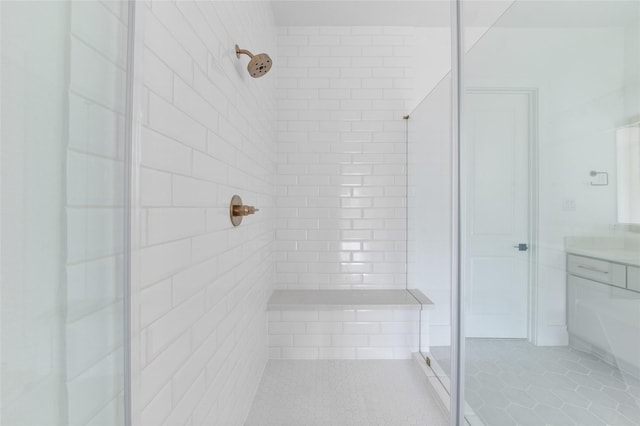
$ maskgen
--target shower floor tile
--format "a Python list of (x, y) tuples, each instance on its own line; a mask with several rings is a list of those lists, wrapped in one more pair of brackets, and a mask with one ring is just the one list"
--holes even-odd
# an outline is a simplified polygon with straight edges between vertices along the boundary
[[(609, 425), (613, 426), (630, 425), (640, 425), (640, 380), (629, 375), (589, 354), (567, 347), (537, 347), (526, 341), (512, 340), (466, 339), (466, 401), (483, 423), (490, 426), (525, 425), (553, 425), (564, 426)], [(449, 347), (432, 347), (431, 354), (445, 372), (450, 370)]]
[(413, 360), (269, 360), (245, 426), (339, 426), (372, 425), (389, 426), (422, 425), (436, 426), (448, 424), (448, 416), (437, 395)]

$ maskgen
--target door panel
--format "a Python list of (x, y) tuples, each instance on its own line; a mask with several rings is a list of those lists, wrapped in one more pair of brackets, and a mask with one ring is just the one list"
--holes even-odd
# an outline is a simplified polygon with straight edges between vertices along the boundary
[(505, 93), (494, 94), (485, 93), (468, 95), (468, 115), (471, 124), (467, 134), (467, 160), (469, 173), (467, 181), (468, 219), (469, 226), (466, 233), (466, 258), (465, 278), (467, 282), (466, 311), (467, 337), (527, 338), (528, 319), (528, 251), (520, 251), (516, 246), (521, 243), (528, 244), (529, 224), (529, 99), (527, 94)]

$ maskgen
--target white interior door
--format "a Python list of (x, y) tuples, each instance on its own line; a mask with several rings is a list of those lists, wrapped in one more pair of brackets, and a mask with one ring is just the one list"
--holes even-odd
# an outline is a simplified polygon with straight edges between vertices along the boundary
[(499, 338), (527, 338), (528, 323), (529, 251), (517, 246), (529, 243), (529, 116), (529, 96), (524, 93), (506, 93), (474, 93), (467, 96), (465, 113), (468, 118), (465, 148), (467, 223), (463, 248), (466, 313), (465, 325), (467, 337)]

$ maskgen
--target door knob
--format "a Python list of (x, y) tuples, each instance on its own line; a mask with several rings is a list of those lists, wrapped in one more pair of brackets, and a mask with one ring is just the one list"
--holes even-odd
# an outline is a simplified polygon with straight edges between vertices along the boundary
[(527, 251), (528, 249), (528, 245), (525, 243), (522, 243), (512, 246), (520, 251)]

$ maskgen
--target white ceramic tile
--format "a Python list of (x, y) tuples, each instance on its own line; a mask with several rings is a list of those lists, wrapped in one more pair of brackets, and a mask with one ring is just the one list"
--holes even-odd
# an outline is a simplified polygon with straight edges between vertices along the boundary
[(164, 171), (186, 174), (191, 173), (191, 149), (187, 146), (146, 127), (142, 127), (141, 132), (141, 164), (153, 168)]
[[(66, 373), (69, 379), (74, 378), (82, 372), (93, 367), (102, 359), (120, 346), (123, 336), (118, 319), (122, 316), (122, 303), (118, 302), (103, 309), (95, 311), (88, 315), (66, 325), (66, 345), (68, 352), (66, 359)], [(98, 334), (95, 330), (101, 330), (103, 334)]]
[(268, 359), (282, 359), (282, 348), (280, 347), (269, 347), (268, 350)]
[(226, 232), (211, 232), (204, 234), (202, 233), (191, 238), (192, 250), (192, 262), (197, 263), (215, 257), (223, 253), (229, 248)]
[(193, 175), (198, 178), (220, 183), (227, 183), (228, 179), (228, 166), (223, 162), (209, 155), (194, 151), (193, 154)]
[(122, 239), (118, 236), (122, 235), (123, 217), (121, 207), (109, 208), (89, 208), (67, 207), (67, 235), (69, 243), (67, 249), (68, 263), (74, 263), (117, 254), (122, 252)]
[(282, 359), (301, 360), (305, 359), (308, 360), (314, 359), (318, 359), (319, 355), (318, 348), (316, 347), (283, 347), (282, 350)]
[[(122, 113), (124, 112), (124, 97), (120, 95), (124, 82), (124, 70), (114, 63), (110, 61), (88, 45), (72, 36), (70, 45), (71, 49), (69, 67), (70, 76), (69, 87), (73, 92), (80, 93), (93, 102)], [(96, 84), (91, 76), (102, 75), (101, 85)]]
[(173, 93), (173, 74), (170, 68), (165, 65), (150, 49), (145, 48), (143, 54), (143, 62), (148, 65), (148, 69), (143, 73), (144, 83), (147, 88), (167, 100), (171, 100)]
[(202, 207), (211, 207), (216, 205), (218, 191), (218, 187), (217, 183), (181, 176), (173, 176), (173, 203), (175, 206)]
[(381, 347), (357, 347), (356, 350), (356, 359), (393, 359), (394, 355), (393, 348)]
[[(467, 403), (484, 424), (552, 424), (571, 425), (638, 424), (637, 410), (624, 410), (626, 406), (633, 407), (639, 405), (638, 396), (633, 394), (631, 380), (620, 381), (622, 389), (609, 388), (601, 381), (617, 382), (621, 376), (618, 369), (586, 353), (566, 347), (551, 347), (535, 346), (525, 341), (467, 339), (466, 381)], [(431, 355), (445, 371), (449, 368), (449, 347), (431, 347)]]
[[(100, 412), (105, 403), (105, 398), (114, 397), (121, 391), (120, 378), (123, 373), (123, 368), (121, 360), (124, 352), (120, 349), (111, 353), (94, 364), (80, 375), (67, 383), (67, 399), (72, 403), (68, 405), (68, 420), (69, 424), (77, 425), (82, 424)], [(103, 397), (96, 397), (101, 394)]]
[[(306, 424), (315, 426), (337, 424), (346, 426), (364, 424), (403, 426), (414, 424), (444, 425), (448, 424), (447, 416), (439, 404), (438, 397), (423, 376), (418, 371), (412, 361), (279, 361), (271, 360), (268, 365), (250, 413), (246, 421), (246, 425), (283, 425)], [(352, 392), (353, 385), (359, 392)]]
[(204, 233), (206, 225), (204, 209), (186, 208), (150, 208), (147, 213), (148, 239), (148, 244), (157, 244)]
[[(346, 27), (304, 27), (305, 31), (319, 30), (321, 35), (298, 34), (299, 27), (290, 27), (297, 33), (279, 36), (280, 54), (286, 62), (286, 78), (279, 79), (280, 99), (278, 149), (284, 155), (278, 171), (295, 170), (299, 177), (294, 181), (282, 181), (279, 185), (281, 215), (289, 220), (302, 217), (303, 211), (294, 208), (313, 206), (331, 209), (328, 215), (338, 218), (389, 218), (389, 209), (397, 219), (404, 219), (404, 149), (404, 124), (397, 113), (416, 98), (415, 91), (405, 90), (423, 84), (411, 76), (421, 75), (410, 70), (414, 64), (406, 64), (407, 52), (420, 42), (420, 36), (414, 29), (402, 34), (386, 33), (387, 27), (350, 28)], [(404, 257), (391, 255), (382, 265), (370, 257), (366, 247), (355, 245), (352, 249), (364, 255), (356, 260), (323, 256), (324, 262), (340, 264), (340, 268), (332, 268), (327, 264), (309, 271), (329, 274), (329, 279), (318, 280), (300, 273), (296, 280), (287, 280), (286, 287), (346, 288), (357, 285), (361, 288), (403, 288)], [(324, 234), (291, 235), (291, 241), (338, 241), (331, 229), (342, 230), (338, 238), (342, 241), (356, 240), (366, 242), (374, 240), (392, 242), (392, 251), (402, 251), (403, 232), (375, 233), (397, 225), (373, 220), (369, 222), (355, 222), (346, 227), (336, 224), (323, 228)], [(305, 229), (302, 221), (285, 220), (279, 229)], [(278, 264), (299, 261), (297, 256), (279, 256)], [(384, 185), (399, 185), (397, 190), (385, 191)], [(379, 179), (375, 187), (368, 186), (367, 179)], [(313, 168), (323, 169), (321, 175), (314, 175)], [(343, 273), (360, 274), (360, 278), (348, 277)], [(327, 212), (319, 210), (316, 217), (321, 219)], [(285, 255), (297, 250), (284, 248)], [(401, 167), (388, 167), (381, 164), (397, 164)], [(308, 210), (303, 217), (314, 218)], [(306, 71), (294, 74), (291, 69)], [(352, 192), (344, 185), (353, 185)], [(313, 231), (314, 226), (305, 230)]]
[(319, 359), (338, 359), (343, 360), (356, 359), (356, 348), (352, 347), (320, 347), (319, 350)]
[(318, 321), (318, 312), (314, 310), (310, 311), (283, 311), (281, 314), (281, 321), (300, 321), (302, 322), (307, 321)]
[(380, 329), (378, 322), (345, 322), (343, 324), (344, 334), (372, 334), (379, 333)]
[(141, 325), (146, 326), (156, 319), (167, 313), (171, 308), (172, 304), (171, 299), (171, 280), (164, 280), (142, 290), (140, 294), (141, 301), (140, 316)]
[(145, 367), (141, 373), (141, 403), (145, 405), (153, 399), (161, 390), (166, 383), (170, 381), (172, 375), (178, 368), (188, 357), (190, 350), (190, 346), (188, 340), (189, 335), (184, 335), (173, 343), (154, 360)]
[(413, 355), (415, 352), (415, 348), (418, 344), (416, 337), (415, 342), (416, 343), (409, 346), (404, 347), (400, 346), (395, 346), (392, 348), (393, 352), (393, 359), (412, 359)]
[(329, 347), (331, 344), (331, 335), (325, 334), (306, 334), (302, 335), (293, 335), (293, 346), (298, 347)]
[[(194, 90), (180, 78), (174, 76), (174, 87), (173, 102), (175, 106), (209, 130), (215, 132), (218, 128), (218, 113), (215, 108), (208, 103), (201, 95)], [(206, 150), (206, 132), (205, 137), (202, 142), (198, 141), (198, 145), (189, 144), (202, 150)], [(200, 136), (200, 131), (198, 128), (198, 133)]]
[(175, 307), (159, 319), (148, 326), (148, 355), (153, 358), (163, 350), (166, 346), (184, 333), (205, 311), (203, 298), (197, 295), (182, 304)]
[(171, 191), (171, 176), (169, 173), (159, 172), (148, 168), (142, 167), (140, 170), (140, 183), (141, 205), (144, 206), (167, 206), (171, 205), (171, 200), (172, 196)]
[(301, 322), (269, 322), (269, 334), (301, 334), (305, 332), (305, 323)]
[(206, 138), (207, 136), (206, 127), (188, 115), (165, 100), (151, 93), (149, 100), (149, 124), (153, 129), (166, 136), (181, 142), (196, 149), (202, 150), (206, 150)]
[(114, 256), (67, 266), (67, 319), (70, 321), (88, 313), (114, 303), (122, 297), (122, 290), (120, 286), (120, 279), (122, 267), (122, 258)]
[(281, 335), (275, 334), (270, 334), (268, 338), (268, 343), (270, 348), (275, 347), (290, 347), (294, 346), (293, 341), (293, 336), (286, 334)]
[[(315, 322), (308, 322), (306, 325), (306, 334), (328, 334), (332, 335), (337, 334), (342, 334), (343, 330), (342, 323), (336, 321), (332, 322), (313, 321)], [(319, 311), (322, 313), (327, 311)]]
[(369, 335), (343, 334), (336, 334), (332, 335), (331, 344), (336, 347), (366, 347), (369, 343)]
[(380, 322), (380, 332), (383, 334), (395, 334), (399, 333), (404, 334), (417, 334), (419, 329), (417, 321), (410, 321), (406, 322)]
[(67, 155), (67, 188), (68, 192), (67, 199), (68, 205), (79, 206), (114, 206), (120, 203), (122, 180), (124, 172), (122, 161), (112, 160), (70, 151)]
[(171, 384), (167, 383), (156, 395), (152, 401), (147, 406), (143, 408), (140, 417), (142, 424), (162, 424), (163, 420), (167, 417), (171, 410)]
[[(165, 424), (214, 424), (240, 424), (249, 410), (252, 395), (267, 357), (266, 299), (275, 277), (271, 254), (274, 237), (276, 126), (275, 90), (276, 70), (249, 90), (254, 81), (244, 74), (245, 57), (238, 60), (232, 51), (237, 29), (251, 28), (243, 33), (245, 48), (275, 52), (275, 26), (268, 5), (236, 4), (229, 8), (219, 3), (152, 4), (151, 13), (145, 4), (140, 8), (145, 22), (143, 69), (155, 68), (143, 81), (149, 94), (148, 127), (141, 134), (141, 162), (149, 171), (144, 177), (141, 197), (150, 209), (143, 222), (148, 227), (141, 255), (141, 277), (143, 285), (171, 282), (171, 307), (166, 311), (166, 292), (150, 293), (143, 303), (154, 300), (163, 307), (148, 311), (141, 335), (144, 354), (150, 357), (141, 373), (141, 400), (144, 405), (159, 393), (166, 399), (165, 384), (172, 383), (168, 408), (158, 415)], [(261, 213), (246, 220), (240, 228), (231, 227), (228, 215), (228, 202), (234, 193), (240, 194), (244, 200), (261, 208)], [(304, 331), (304, 323), (292, 329)], [(157, 244), (179, 238), (175, 243)]]
[(123, 115), (73, 93), (69, 93), (69, 147), (84, 152), (95, 154), (112, 158), (116, 158), (121, 150), (123, 139), (121, 132), (123, 119)]
[(383, 310), (373, 310), (370, 309), (366, 310), (356, 310), (356, 321), (390, 321), (393, 316), (393, 311)]
[(149, 247), (142, 250), (140, 254), (141, 281), (143, 285), (152, 283), (169, 276), (188, 266), (190, 257), (190, 245), (188, 241), (180, 241), (176, 242)]
[(184, 78), (189, 78), (192, 74), (193, 60), (181, 45), (179, 41), (170, 33), (156, 17), (151, 14), (147, 14), (145, 24), (144, 43), (150, 49), (164, 62), (171, 68), (171, 70)]
[(206, 388), (206, 383), (205, 374), (203, 371), (192, 384), (190, 388), (184, 393), (178, 401), (172, 408), (172, 410), (164, 424), (187, 424), (189, 418), (200, 398), (203, 395)]

